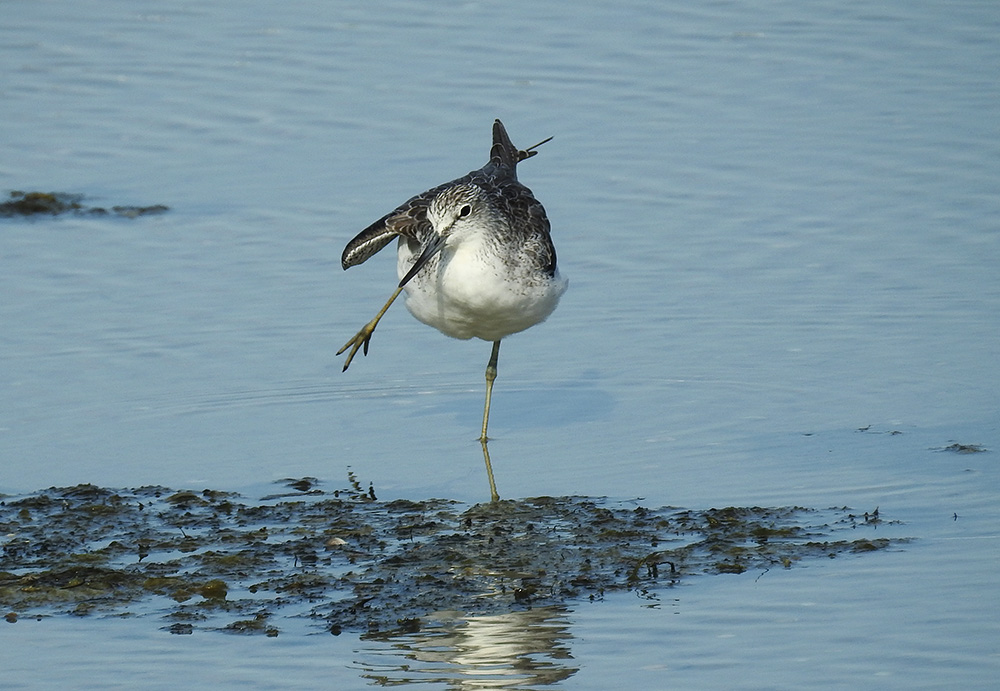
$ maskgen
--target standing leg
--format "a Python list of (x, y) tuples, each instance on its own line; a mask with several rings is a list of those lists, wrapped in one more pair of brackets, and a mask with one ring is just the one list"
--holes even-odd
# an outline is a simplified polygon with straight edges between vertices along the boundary
[(490, 409), (491, 397), (493, 385), (497, 375), (497, 366), (499, 350), (501, 341), (498, 340), (493, 343), (492, 353), (485, 372), (486, 384), (486, 395), (482, 431), (480, 441), (484, 442), (488, 441), (487, 432), (487, 426)]
[(497, 375), (497, 365), (500, 343), (500, 339), (493, 343), (491, 356), (485, 372), (486, 382), (486, 397), (484, 411), (482, 431), (480, 439), (491, 492), (491, 501), (495, 502), (499, 500), (499, 496), (497, 492), (487, 445), (488, 440), (487, 433), (487, 428), (493, 384)]

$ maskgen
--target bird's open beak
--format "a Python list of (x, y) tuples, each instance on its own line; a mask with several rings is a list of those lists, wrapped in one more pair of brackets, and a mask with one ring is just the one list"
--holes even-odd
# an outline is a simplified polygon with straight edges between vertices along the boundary
[(410, 269), (398, 284), (400, 288), (406, 285), (429, 260), (442, 250), (446, 238), (435, 231)]

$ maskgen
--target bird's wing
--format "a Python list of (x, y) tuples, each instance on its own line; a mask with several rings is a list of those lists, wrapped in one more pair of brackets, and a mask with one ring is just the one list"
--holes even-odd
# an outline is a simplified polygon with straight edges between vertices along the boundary
[(393, 238), (400, 236), (420, 241), (431, 231), (431, 225), (427, 218), (427, 209), (431, 201), (442, 189), (454, 183), (446, 183), (413, 197), (363, 230), (348, 243), (342, 255), (342, 265), (344, 269), (364, 262), (392, 241)]
[(503, 193), (496, 196), (497, 201), (504, 203), (503, 216), (512, 219), (510, 230), (521, 238), (523, 252), (532, 257), (532, 263), (547, 272), (550, 276), (554, 275), (556, 267), (556, 255), (554, 246), (550, 236), (550, 224), (543, 206), (534, 196), (530, 189), (515, 180), (508, 180), (503, 185)]
[[(547, 142), (551, 137), (525, 150), (519, 150), (512, 144), (502, 123), (496, 119), (493, 128), (493, 142), (490, 161), (482, 168), (455, 180), (445, 183), (413, 197), (363, 230), (348, 243), (342, 255), (342, 265), (344, 269), (364, 262), (391, 242), (393, 238), (400, 236), (423, 243), (432, 229), (427, 217), (427, 209), (431, 201), (445, 188), (468, 182), (495, 184), (499, 181), (516, 181), (516, 164), (536, 154), (537, 147)], [(543, 210), (527, 189), (530, 202), (539, 208), (531, 210), (532, 221), (543, 223), (547, 232), (548, 223)], [(537, 218), (539, 209), (541, 218)]]

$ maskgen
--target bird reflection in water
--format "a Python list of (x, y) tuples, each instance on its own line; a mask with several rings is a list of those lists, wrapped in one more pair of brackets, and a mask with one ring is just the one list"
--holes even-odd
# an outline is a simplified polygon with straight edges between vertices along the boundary
[(382, 639), (389, 647), (363, 651), (374, 656), (359, 662), (363, 677), (381, 685), (441, 683), (455, 689), (524, 688), (553, 684), (568, 678), (577, 671), (568, 644), (571, 637), (566, 609), (560, 607), (542, 607), (490, 616), (464, 617), (458, 612), (440, 612), (424, 621), (426, 625), (417, 633), (396, 635)]

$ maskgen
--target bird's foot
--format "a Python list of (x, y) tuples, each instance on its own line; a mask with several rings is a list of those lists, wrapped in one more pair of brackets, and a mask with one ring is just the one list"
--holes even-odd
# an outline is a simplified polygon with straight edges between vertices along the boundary
[(363, 353), (367, 355), (370, 339), (378, 323), (393, 302), (403, 290), (403, 286), (399, 286), (376, 316), (369, 322), (351, 339), (337, 352), (337, 356), (341, 354), (349, 348), (352, 348), (343, 367), (343, 371), (347, 370), (359, 348), (363, 348)]
[(378, 322), (378, 317), (368, 323), (337, 352), (337, 356), (343, 353), (349, 348), (351, 349), (343, 367), (343, 371), (347, 370), (358, 350), (363, 348), (363, 354), (367, 355), (371, 337)]

